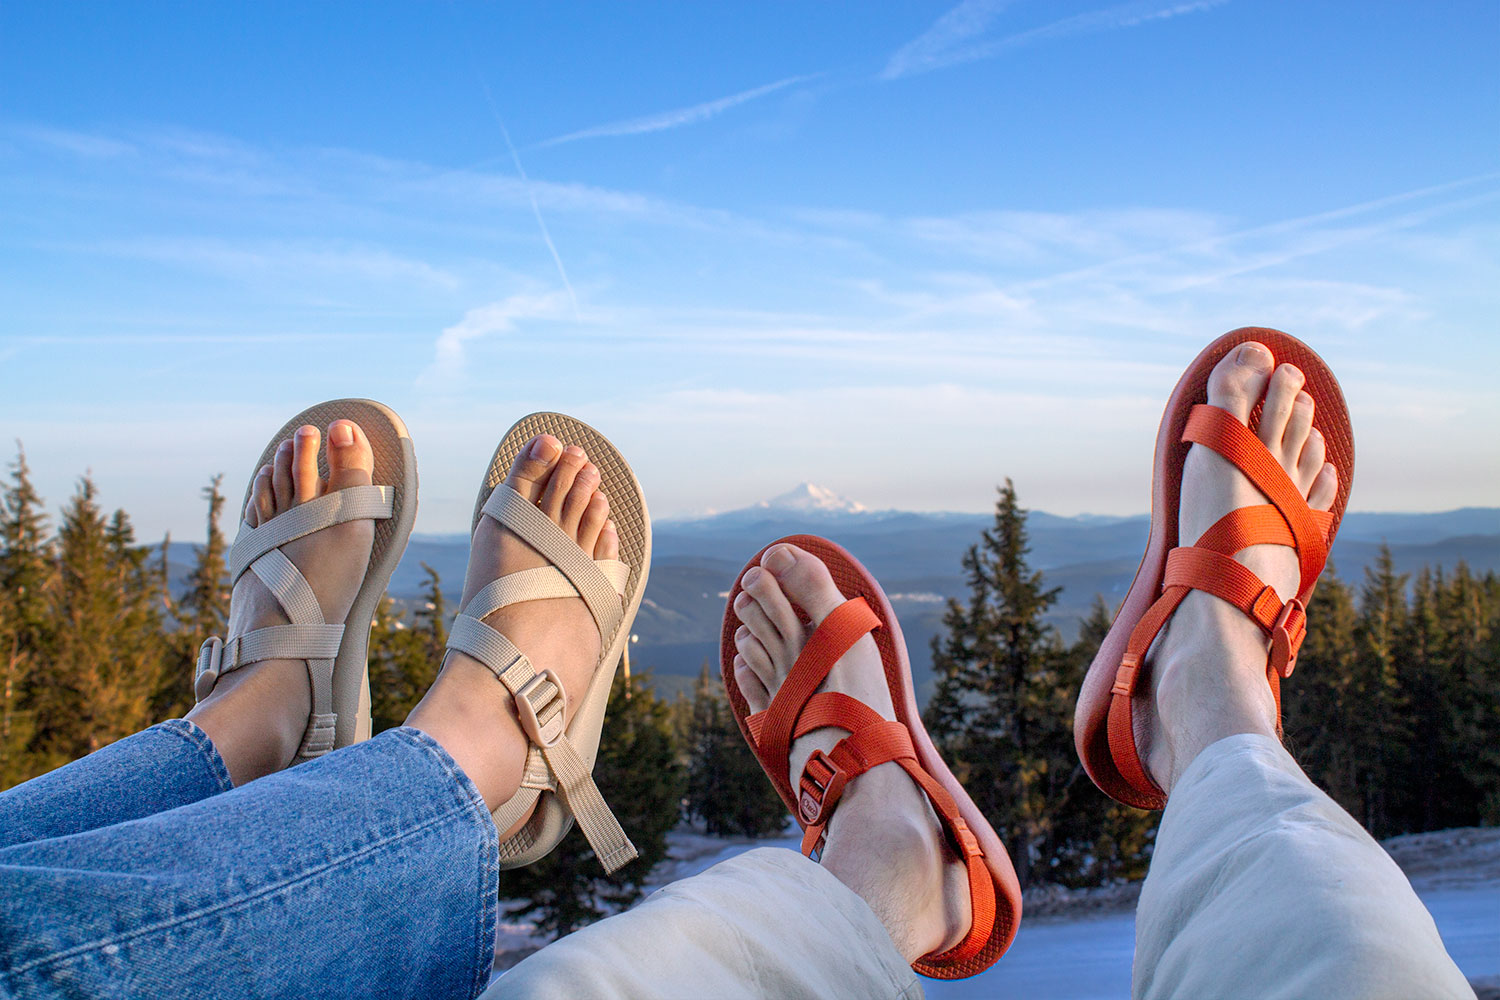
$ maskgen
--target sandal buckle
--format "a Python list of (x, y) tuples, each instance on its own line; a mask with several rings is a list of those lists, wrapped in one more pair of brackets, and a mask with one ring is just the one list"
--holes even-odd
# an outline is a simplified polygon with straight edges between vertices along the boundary
[[(535, 675), (515, 692), (513, 698), (521, 726), (530, 741), (543, 748), (551, 747), (563, 736), (565, 728), (566, 693), (561, 682), (550, 668)], [(553, 688), (550, 694), (543, 691), (542, 685), (549, 682)], [(533, 698), (540, 698), (540, 705)]]
[(1307, 618), (1305, 608), (1300, 600), (1293, 598), (1284, 604), (1271, 629), (1271, 664), (1283, 679), (1289, 678), (1295, 668), (1298, 652), (1306, 634)]
[(840, 768), (821, 750), (814, 750), (804, 768), (799, 784), (798, 810), (799, 818), (808, 826), (826, 823), (828, 816), (840, 798), (848, 780), (848, 773)]
[(211, 693), (222, 671), (223, 662), (224, 642), (217, 636), (212, 636), (201, 644), (193, 688), (196, 702), (201, 702)]

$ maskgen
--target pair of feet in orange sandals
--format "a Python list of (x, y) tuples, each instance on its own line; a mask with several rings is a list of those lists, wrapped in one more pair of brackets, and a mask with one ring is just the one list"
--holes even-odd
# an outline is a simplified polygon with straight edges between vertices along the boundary
[[(1279, 679), (1289, 673), (1301, 635), (1301, 614), (1346, 502), (1353, 459), (1347, 417), (1336, 383), (1314, 354), (1285, 334), (1259, 329), (1235, 331), (1209, 346), (1185, 375), (1167, 409), (1158, 446), (1152, 537), (1142, 568), (1080, 696), (1076, 733), (1084, 763), (1100, 787), (1121, 800), (1157, 807), (1198, 751), (1227, 735), (1279, 732)], [(755, 557), (734, 585), (723, 636), (724, 680), (741, 727), (806, 834), (803, 849), (868, 902), (903, 955), (923, 974), (950, 978), (983, 972), (1008, 947), (1020, 916), (1019, 889), (1005, 849), (928, 741), (918, 714), (900, 628), (878, 584), (842, 548), (800, 535), (769, 546)], [(483, 664), (455, 650), (409, 721), (444, 745), (494, 809), (517, 793), (529, 748), (512, 698)], [(266, 660), (224, 677), (189, 716), (212, 736), (237, 784), (288, 766), (311, 711), (303, 660)], [(597, 470), (580, 448), (541, 434), (519, 453), (505, 481), (597, 560), (614, 559), (620, 546)], [(343, 419), (328, 427), (327, 476), (318, 475), (318, 429), (302, 427), (258, 474), (244, 515), (251, 528), (331, 491), (369, 483), (374, 460), (362, 427)], [(538, 665), (552, 669), (574, 706), (591, 683), (601, 643), (583, 599), (563, 597), (509, 605), (484, 618)], [(368, 557), (370, 521), (353, 521), (287, 543), (285, 553), (305, 574), (328, 622), (347, 615)], [(500, 524), (482, 519), (474, 537), (462, 604), (496, 577), (542, 566), (543, 558)], [(244, 630), (287, 620), (261, 581), (248, 573), (236, 583), (232, 615)]]

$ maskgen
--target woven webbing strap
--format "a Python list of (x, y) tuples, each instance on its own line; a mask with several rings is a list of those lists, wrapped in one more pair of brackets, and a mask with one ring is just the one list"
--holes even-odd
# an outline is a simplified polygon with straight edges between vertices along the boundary
[[(623, 597), (631, 569), (619, 560), (593, 560), (538, 508), (502, 482), (481, 510), (526, 542), (552, 564), (509, 574), (490, 582), (466, 602), (455, 619), (447, 645), (484, 663), (512, 695), (517, 717), (531, 744), (520, 790), (493, 814), (502, 832), (529, 815), (544, 790), (557, 793), (607, 872), (612, 873), (636, 857), (637, 851), (602, 798), (590, 768), (566, 733), (566, 693), (552, 671), (537, 672), (530, 660), (505, 636), (481, 620), (508, 605), (535, 600), (582, 597), (601, 635), (601, 647), (607, 649), (623, 620)], [(533, 835), (525, 828), (501, 846), (502, 861), (521, 854), (531, 847)]]
[[(1266, 677), (1275, 703), (1278, 730), (1280, 726), (1280, 682), (1291, 675), (1306, 631), (1305, 604), (1326, 561), (1333, 524), (1332, 513), (1312, 510), (1283, 468), (1248, 427), (1222, 408), (1200, 403), (1191, 410), (1181, 441), (1210, 447), (1239, 469), (1272, 503), (1234, 509), (1215, 522), (1193, 545), (1174, 548), (1168, 553), (1159, 597), (1135, 625), (1115, 676), (1107, 723), (1109, 748), (1122, 777), (1161, 808), (1167, 796), (1147, 773), (1134, 741), (1132, 696), (1146, 678), (1146, 654), (1188, 593), (1195, 589), (1214, 595), (1248, 615), (1269, 637)], [(1299, 586), (1295, 597), (1283, 602), (1279, 593), (1233, 556), (1241, 550), (1259, 544), (1292, 546), (1299, 561)]]
[(587, 606), (596, 623), (604, 649), (609, 647), (624, 617), (620, 592), (594, 561), (555, 523), (538, 508), (506, 484), (500, 483), (482, 507), (483, 512), (517, 535), (563, 574)]
[(333, 748), (337, 718), (332, 708), (332, 673), (344, 638), (345, 624), (327, 624), (316, 595), (296, 565), (281, 551), (280, 546), (331, 525), (365, 519), (386, 519), (393, 515), (394, 488), (389, 486), (362, 486), (340, 490), (295, 506), (254, 529), (244, 522), (229, 554), (231, 586), (248, 570), (266, 587), (289, 620), (289, 624), (265, 627), (223, 640), (212, 636), (201, 645), (194, 683), (196, 701), (206, 698), (222, 675), (246, 665), (269, 659), (296, 659), (306, 661), (310, 681), (312, 710), (294, 763), (319, 757)]
[(253, 529), (243, 522), (228, 557), (229, 574), (232, 586), (251, 564), (267, 553), (289, 542), (335, 524), (364, 519), (389, 519), (393, 513), (395, 487), (382, 485), (345, 488), (297, 505)]
[[(842, 692), (815, 692), (836, 662), (863, 636), (881, 623), (864, 598), (853, 598), (834, 610), (814, 632), (767, 710), (745, 719), (758, 757), (767, 769), (775, 762), (785, 768), (791, 741), (821, 728), (837, 728), (849, 733), (827, 753), (816, 749), (808, 759), (794, 790), (797, 819), (804, 829), (801, 851), (810, 858), (821, 852), (830, 820), (849, 782), (881, 764), (893, 762), (901, 766), (926, 794), (952, 845), (966, 866), (972, 913), (970, 931), (951, 950), (923, 960), (938, 963), (963, 963), (978, 955), (989, 942), (997, 918), (996, 889), (982, 850), (950, 792), (922, 767), (906, 724), (882, 718), (873, 708)], [(791, 691), (778, 710), (777, 703), (787, 691)]]
[(512, 695), (517, 715), (528, 738), (545, 763), (557, 793), (576, 821), (607, 873), (612, 873), (637, 856), (637, 851), (602, 798), (590, 770), (565, 733), (566, 694), (552, 671), (537, 672), (529, 659), (508, 638), (465, 611), (456, 617), (447, 645), (484, 663)]

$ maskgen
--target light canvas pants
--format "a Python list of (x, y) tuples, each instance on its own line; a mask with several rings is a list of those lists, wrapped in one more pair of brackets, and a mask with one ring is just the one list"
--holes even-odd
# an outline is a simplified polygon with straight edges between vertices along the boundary
[[(1350, 1000), (1474, 997), (1445, 950), (1433, 921), (1392, 859), (1352, 818), (1310, 782), (1279, 742), (1243, 734), (1218, 742), (1198, 756), (1171, 793), (1137, 915), (1133, 995), (1140, 1000), (1237, 998)], [(789, 850), (761, 848), (658, 891), (631, 911), (583, 929), (530, 956), (493, 983), (483, 997), (540, 1000), (655, 997), (670, 1000), (774, 998), (911, 998), (921, 996), (920, 985), (868, 905), (816, 864)]]

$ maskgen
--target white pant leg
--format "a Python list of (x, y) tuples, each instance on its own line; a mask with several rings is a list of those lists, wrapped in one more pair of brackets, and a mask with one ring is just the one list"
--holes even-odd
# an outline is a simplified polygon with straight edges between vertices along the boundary
[(1171, 792), (1138, 908), (1133, 996), (1139, 1000), (1174, 997), (1195, 1000), (1234, 997), (1348, 999), (1474, 998), (1472, 989), (1447, 954), (1432, 919), (1395, 863), (1352, 817), (1312, 784), (1284, 748), (1271, 738), (1246, 734), (1223, 739), (1200, 753)]
[(863, 900), (816, 863), (789, 849), (760, 848), (723, 862), (701, 874), (663, 887), (634, 909), (586, 927), (527, 957), (491, 985), (480, 1000), (603, 1000), (617, 998), (656, 998), (678, 1000), (774, 998), (781, 1000), (840, 998), (918, 1000), (924, 995), (914, 973), (895, 948), (882, 923)]

